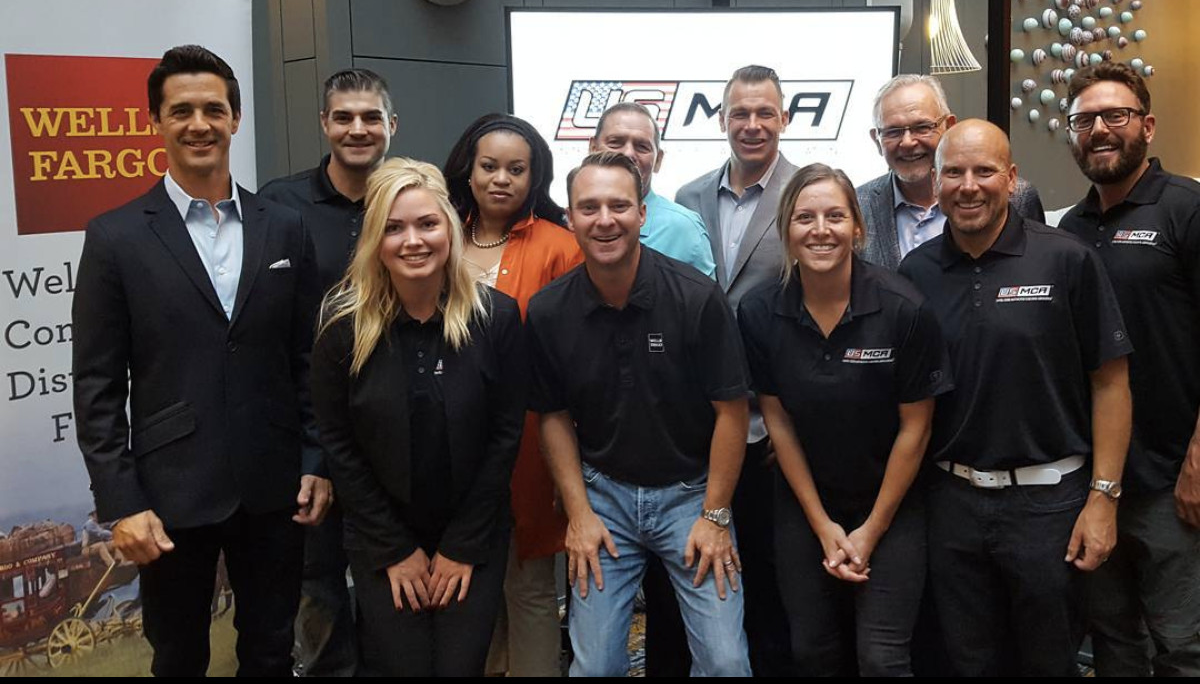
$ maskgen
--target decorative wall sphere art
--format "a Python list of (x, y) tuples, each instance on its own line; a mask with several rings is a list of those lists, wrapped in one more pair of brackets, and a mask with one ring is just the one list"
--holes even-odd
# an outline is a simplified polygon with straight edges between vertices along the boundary
[[(1134, 23), (1135, 12), (1145, 8), (1146, 0), (1022, 0), (1014, 5), (1012, 46), (1009, 55), (1014, 67), (1014, 92), (1009, 103), (1014, 113), (1023, 111), (1028, 122), (1052, 137), (1065, 128), (1065, 117), (1068, 111), (1066, 88), (1078, 69), (1118, 59), (1116, 51), (1129, 48), (1131, 42), (1145, 42), (1149, 33)], [(1142, 58), (1126, 54), (1120, 59), (1148, 79), (1156, 69)], [(1016, 5), (1024, 5), (1028, 13), (1016, 14)], [(1045, 64), (1050, 57), (1061, 61)], [(1018, 37), (1021, 32), (1029, 35), (1025, 38)], [(1154, 11), (1165, 8), (1154, 5)]]

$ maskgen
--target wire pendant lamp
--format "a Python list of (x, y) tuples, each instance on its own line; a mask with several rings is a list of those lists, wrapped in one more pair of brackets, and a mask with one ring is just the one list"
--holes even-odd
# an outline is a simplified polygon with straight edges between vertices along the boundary
[(982, 70), (980, 65), (968, 47), (961, 32), (954, 0), (932, 0), (928, 26), (931, 49), (931, 58), (930, 73), (935, 75), (967, 72)]

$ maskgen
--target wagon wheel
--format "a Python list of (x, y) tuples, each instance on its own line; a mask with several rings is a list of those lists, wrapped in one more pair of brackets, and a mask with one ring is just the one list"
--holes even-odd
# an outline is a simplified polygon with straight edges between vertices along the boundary
[(23, 649), (19, 649), (11, 653), (0, 654), (0, 677), (26, 677), (37, 670), (36, 664), (31, 660)]
[(95, 636), (88, 624), (77, 618), (68, 618), (55, 627), (48, 639), (46, 652), (48, 660), (52, 668), (57, 668), (69, 662), (74, 662), (94, 649), (96, 642)]

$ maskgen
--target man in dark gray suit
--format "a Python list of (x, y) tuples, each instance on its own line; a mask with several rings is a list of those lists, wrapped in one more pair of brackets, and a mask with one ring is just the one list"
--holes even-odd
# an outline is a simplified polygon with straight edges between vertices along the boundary
[[(681, 187), (676, 196), (676, 202), (699, 213), (707, 229), (717, 267), (717, 278), (734, 311), (748, 291), (779, 277), (783, 263), (783, 248), (775, 225), (779, 194), (797, 169), (779, 153), (779, 140), (789, 121), (778, 76), (768, 67), (752, 65), (738, 69), (726, 84), (720, 116), (721, 129), (727, 136), (732, 153), (728, 162)], [(780, 676), (789, 674), (790, 652), (788, 630), (775, 579), (772, 515), (774, 460), (757, 402), (752, 402), (748, 446), (732, 510), (739, 521), (737, 541), (745, 566), (745, 627), (750, 644), (751, 664), (757, 676)]]
[[(955, 115), (950, 112), (942, 86), (936, 78), (925, 75), (901, 74), (888, 81), (877, 94), (874, 103), (874, 127), (869, 133), (888, 165), (889, 172), (858, 187), (857, 192), (866, 225), (867, 241), (862, 253), (865, 260), (894, 270), (907, 253), (924, 242), (942, 233), (945, 219), (934, 195), (932, 173), (935, 151), (945, 131), (957, 121)], [(1044, 223), (1044, 211), (1036, 190), (1026, 181), (1019, 179), (1010, 200), (1020, 216)]]

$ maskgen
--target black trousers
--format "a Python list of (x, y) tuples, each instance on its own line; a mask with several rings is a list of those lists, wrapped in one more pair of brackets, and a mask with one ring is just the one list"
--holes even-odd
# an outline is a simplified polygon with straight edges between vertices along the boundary
[[(793, 656), (798, 676), (912, 676), (911, 655), (912, 634), (925, 582), (926, 562), (926, 526), (924, 502), (920, 496), (908, 496), (901, 505), (889, 529), (878, 542), (870, 558), (871, 576), (865, 584), (850, 583), (830, 576), (823, 567), (824, 551), (790, 488), (782, 479), (777, 491), (776, 538), (780, 591), (790, 622)], [(849, 534), (869, 517), (870, 507), (840, 513), (835, 501), (827, 501), (827, 512)]]
[(1065, 475), (1061, 483), (1050, 486), (1015, 486), (1002, 489), (976, 489), (965, 480), (940, 470), (929, 489), (929, 567), (935, 600), (946, 640), (947, 654), (958, 676), (1074, 676), (1075, 657), (1082, 638), (1082, 584), (1079, 571), (1064, 560), (1071, 532), (1087, 497), (1090, 469), (1086, 467)]
[(346, 580), (348, 562), (343, 546), (343, 521), (340, 504), (335, 502), (319, 526), (305, 528), (303, 579), (299, 609), (296, 622), (297, 661), (304, 676), (326, 676), (347, 677), (355, 675), (357, 655), (353, 610)]
[[(792, 676), (788, 622), (778, 590), (774, 544), (774, 487), (779, 476), (777, 466), (763, 467), (769, 441), (765, 440), (747, 445), (745, 458), (732, 505), (737, 533), (737, 548), (743, 564), (742, 588), (745, 604), (744, 628), (747, 636), (751, 666), (755, 676)], [(691, 663), (684, 627), (669, 579), (659, 563), (649, 562), (643, 585), (646, 602), (645, 658), (647, 677), (688, 677)]]
[(204, 677), (210, 657), (209, 637), (216, 568), (219, 554), (223, 551), (229, 578), (236, 600), (234, 622), (237, 632), (238, 676), (292, 676), (293, 625), (299, 600), (303, 557), (303, 529), (291, 520), (291, 509), (254, 516), (240, 509), (222, 523), (196, 528), (166, 530), (176, 548), (140, 570), (144, 632), (154, 651), (152, 671), (155, 676)]
[[(416, 613), (408, 609), (397, 611), (394, 606), (389, 580), (384, 570), (375, 568), (352, 550), (348, 551), (358, 610), (359, 675), (412, 677), (483, 676), (489, 647), (497, 616), (503, 597), (503, 586), (511, 531), (506, 527), (494, 538), (488, 562), (474, 566), (468, 596), (462, 604), (453, 598), (447, 608)], [(425, 550), (432, 557), (434, 548)]]

